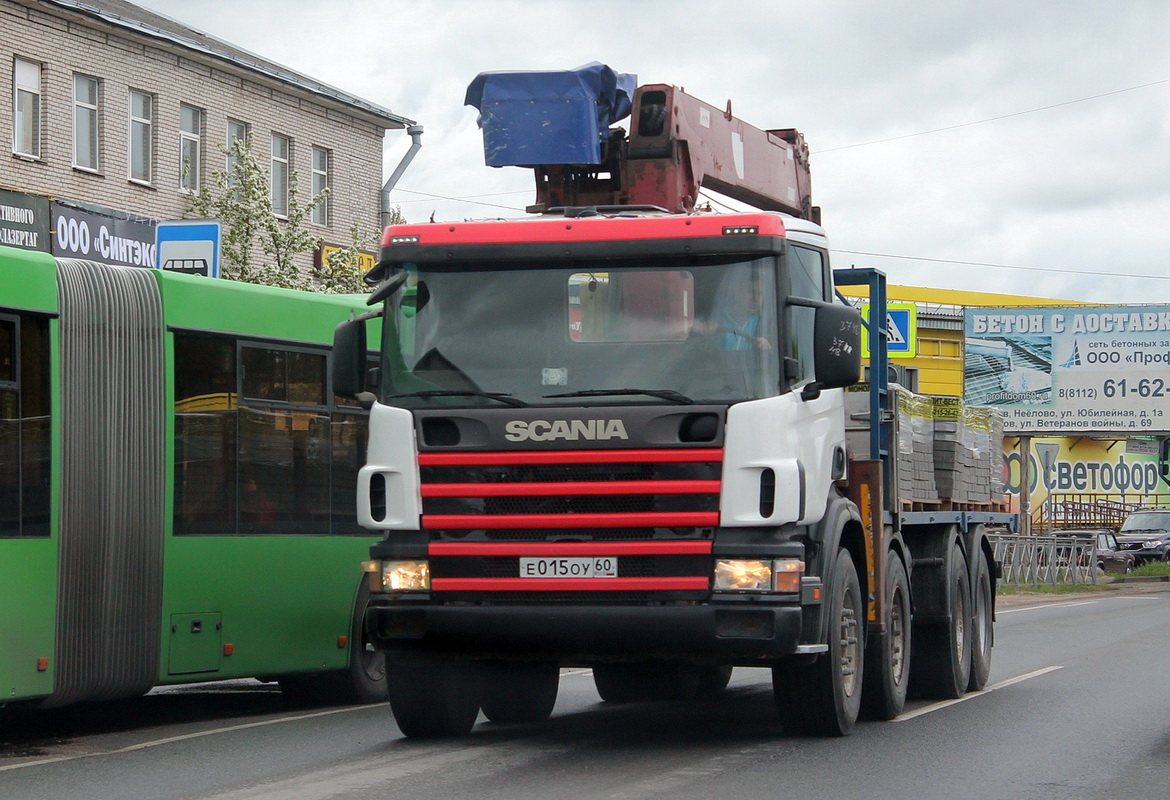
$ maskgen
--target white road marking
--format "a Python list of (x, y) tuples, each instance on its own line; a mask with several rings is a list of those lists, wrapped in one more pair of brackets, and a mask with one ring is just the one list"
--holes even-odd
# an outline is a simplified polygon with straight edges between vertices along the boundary
[(171, 743), (196, 739), (219, 734), (345, 713), (349, 713), (389, 705), (386, 703), (341, 708), (283, 717), (213, 729), (147, 741), (112, 750), (66, 756), (53, 757), (15, 764), (0, 766), (0, 772), (64, 761), (133, 752)]
[(893, 722), (902, 722), (970, 700), (1033, 678), (1039, 677), (1063, 668), (1061, 665), (1054, 665), (1006, 680), (987, 687), (982, 691), (969, 693), (959, 698), (935, 703), (901, 715), (893, 720)]
[(1094, 600), (1072, 601), (1057, 603), (1049, 603), (1006, 609), (996, 609), (996, 615), (1011, 613), (1021, 611), (1025, 611), (1049, 608), (1065, 608), (1093, 604), (1101, 601), (1095, 598)]

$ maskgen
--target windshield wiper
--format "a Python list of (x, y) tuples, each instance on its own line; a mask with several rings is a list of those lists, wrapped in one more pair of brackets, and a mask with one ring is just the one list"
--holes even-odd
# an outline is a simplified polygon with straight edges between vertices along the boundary
[(421, 398), (448, 397), (482, 397), (498, 401), (514, 407), (525, 407), (529, 405), (525, 402), (515, 398), (511, 394), (478, 391), (472, 390), (425, 390), (419, 391), (386, 395), (386, 399), (414, 397)]
[(694, 404), (692, 399), (676, 391), (667, 389), (647, 389), (625, 388), (623, 389), (597, 389), (585, 390), (556, 394), (544, 395), (545, 399), (580, 397), (594, 397), (612, 395), (645, 395), (659, 398), (681, 404)]

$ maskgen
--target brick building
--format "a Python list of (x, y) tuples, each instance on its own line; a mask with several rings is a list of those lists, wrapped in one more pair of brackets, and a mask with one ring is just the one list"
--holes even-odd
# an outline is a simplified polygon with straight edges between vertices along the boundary
[[(308, 230), (325, 242), (348, 245), (351, 224), (373, 233), (380, 224), (384, 132), (414, 125), (407, 118), (123, 0), (0, 0), (0, 63), (12, 86), (7, 100), (0, 102), (0, 128), (9, 134), (10, 152), (0, 159), (0, 244), (141, 266), (153, 248), (155, 222), (188, 216), (189, 192), (212, 184), (212, 172), (227, 168), (226, 145), (250, 133), (256, 157), (269, 168), (274, 212), (287, 209), (290, 176), (296, 173), (298, 198), (303, 204), (328, 185), (330, 198), (315, 211)], [(107, 228), (101, 249), (97, 240), (102, 227)], [(310, 266), (312, 255), (305, 255), (302, 269)]]

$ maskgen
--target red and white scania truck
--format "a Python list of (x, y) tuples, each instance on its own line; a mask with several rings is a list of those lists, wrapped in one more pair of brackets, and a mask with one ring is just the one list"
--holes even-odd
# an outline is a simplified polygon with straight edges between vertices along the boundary
[[(811, 202), (807, 149), (798, 131), (761, 131), (668, 85), (642, 86), (598, 64), (568, 73), (483, 73), (470, 87), (467, 101), (480, 109), (488, 164), (533, 167), (539, 199), (531, 217), (512, 220), (394, 225), (385, 231), (378, 264), (368, 276), (377, 310), (338, 326), (333, 387), (371, 406), (368, 460), (359, 477), (358, 514), (364, 527), (385, 532), (367, 564), (374, 596), (365, 618), (371, 641), (386, 653), (392, 711), (407, 737), (467, 734), (481, 711), (494, 722), (541, 722), (553, 711), (561, 667), (590, 667), (603, 701), (684, 699), (726, 687), (733, 666), (771, 667), (777, 710), (787, 731), (846, 735), (860, 713), (885, 720), (900, 713), (910, 684), (927, 696), (954, 697), (985, 685), (990, 665), (996, 575), (986, 529), (1015, 519), (986, 504), (910, 503), (898, 496), (896, 439), (883, 353), (884, 326), (874, 326), (873, 385), (863, 413), (847, 414), (843, 389), (859, 381), (861, 317), (836, 294), (826, 238)], [(760, 211), (724, 214), (695, 212), (700, 185), (751, 204)], [(872, 270), (845, 270), (835, 283), (868, 284), (876, 319), (884, 319), (884, 277)], [(370, 370), (364, 326), (380, 317), (382, 352)], [(629, 110), (630, 131), (609, 127)]]

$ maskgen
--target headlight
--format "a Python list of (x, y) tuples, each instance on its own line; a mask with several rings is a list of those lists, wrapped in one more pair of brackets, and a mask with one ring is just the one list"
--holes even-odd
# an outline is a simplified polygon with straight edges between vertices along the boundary
[(425, 560), (387, 560), (363, 562), (363, 570), (370, 573), (371, 591), (378, 592), (403, 591), (426, 591), (430, 589), (429, 563)]
[(1150, 540), (1143, 543), (1143, 548), (1148, 549), (1153, 549), (1159, 547), (1163, 544), (1163, 540), (1159, 539)]
[(714, 591), (767, 592), (797, 592), (800, 588), (800, 581), (805, 565), (800, 559), (786, 558), (771, 560), (741, 560), (721, 559), (716, 561), (714, 573)]

